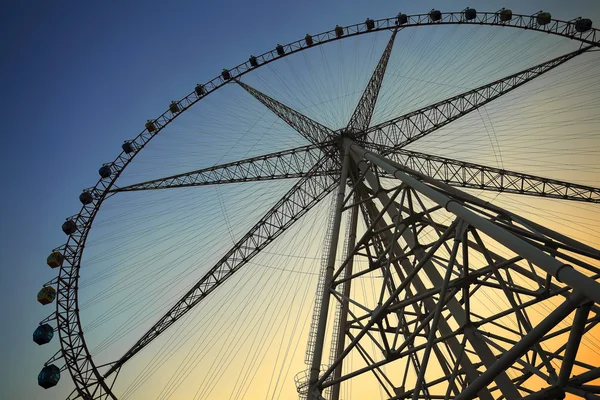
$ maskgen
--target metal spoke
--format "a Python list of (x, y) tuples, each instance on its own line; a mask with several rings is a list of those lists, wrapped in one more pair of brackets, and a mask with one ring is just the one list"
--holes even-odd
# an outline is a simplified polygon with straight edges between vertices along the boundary
[(375, 107), (384, 77), (388, 62), (392, 51), (395, 38), (398, 31), (396, 28), (392, 34), (384, 51), (371, 77), (347, 126), (346, 130), (351, 133), (356, 133), (365, 131), (369, 126)]
[[(209, 185), (231, 183), (305, 177), (321, 156), (317, 145), (308, 145), (287, 150), (254, 157), (234, 162), (219, 165), (184, 173), (112, 189), (111, 192), (137, 191)], [(320, 170), (316, 173), (329, 174), (334, 174), (340, 171), (333, 169), (331, 170)]]
[(114, 364), (104, 376), (107, 377), (139, 352), (235, 273), (268, 245), (272, 242), (320, 201), (335, 187), (339, 178), (326, 174), (321, 174), (320, 171), (330, 169), (332, 162), (329, 157), (323, 157), (313, 168), (307, 177), (303, 178), (278, 201), (244, 236), (222, 257), (218, 263), (214, 266), (151, 328)]
[(364, 134), (357, 136), (357, 139), (366, 139), (370, 142), (369, 147), (379, 149), (382, 154), (387, 154), (393, 149), (401, 148), (433, 132), (455, 120), (508, 93), (566, 62), (571, 59), (591, 49), (592, 45), (545, 62), (485, 85), (404, 115), (371, 127)]
[(315, 121), (295, 110), (283, 104), (276, 100), (241, 81), (235, 80), (238, 84), (259, 101), (310, 142), (314, 144), (319, 144), (333, 138), (334, 132), (329, 128)]
[(594, 203), (600, 203), (600, 188), (547, 178), (468, 162), (401, 149), (397, 149), (389, 153), (388, 157), (400, 164), (404, 165), (413, 170), (437, 180), (455, 186), (488, 190), (492, 191), (552, 198)]

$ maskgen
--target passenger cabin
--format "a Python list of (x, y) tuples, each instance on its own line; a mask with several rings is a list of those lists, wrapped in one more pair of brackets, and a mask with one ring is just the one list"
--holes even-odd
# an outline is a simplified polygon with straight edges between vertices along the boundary
[(195, 88), (195, 93), (199, 96), (201, 96), (205, 94), (205, 90), (204, 85), (200, 84), (197, 84)]
[(62, 226), (62, 229), (65, 234), (70, 235), (76, 232), (77, 228), (76, 223), (72, 220), (68, 220), (64, 222)]
[(79, 199), (80, 201), (83, 205), (87, 205), (93, 202), (93, 198), (92, 194), (88, 191), (84, 191), (79, 195)]
[(439, 21), (442, 19), (442, 14), (440, 10), (437, 10), (433, 9), (428, 13), (430, 20), (434, 22)]
[(169, 106), (169, 110), (170, 110), (172, 114), (176, 114), (176, 113), (180, 112), (180, 108), (178, 102), (174, 101), (172, 101)]
[(283, 56), (285, 53), (285, 51), (282, 45), (278, 44), (276, 47), (277, 54), (280, 56)]
[(539, 25), (545, 25), (551, 22), (551, 14), (547, 12), (543, 12), (541, 11), (537, 14), (536, 19), (536, 20)]
[(156, 128), (155, 124), (153, 120), (147, 120), (145, 127), (148, 131), (149, 132), (153, 132), (157, 129)]
[(42, 305), (46, 305), (51, 303), (55, 300), (56, 296), (56, 292), (54, 288), (50, 286), (45, 286), (47, 287), (44, 287), (38, 292), (37, 297), (38, 302), (42, 304)]
[(512, 18), (512, 10), (508, 9), (502, 8), (499, 12), (500, 21), (505, 22), (507, 22), (511, 20)]
[(122, 146), (121, 146), (123, 151), (127, 154), (129, 154), (133, 152), (134, 151), (134, 147), (131, 141), (125, 141)]
[(375, 24), (373, 20), (369, 18), (367, 18), (365, 22), (366, 27), (368, 31), (369, 31), (375, 28)]
[(52, 268), (56, 268), (61, 266), (64, 260), (64, 258), (63, 254), (57, 251), (53, 251), (47, 258), (47, 265), (51, 267)]
[(343, 36), (344, 32), (342, 27), (338, 25), (336, 25), (335, 30), (336, 37), (339, 38)]
[(578, 18), (575, 22), (575, 28), (577, 32), (582, 33), (588, 31), (592, 29), (592, 21), (589, 19), (585, 18)]
[(307, 34), (306, 33), (305, 40), (306, 45), (311, 46), (313, 45), (313, 39), (311, 35)]
[(252, 55), (251, 55), (249, 59), (249, 62), (252, 67), (256, 67), (258, 66), (258, 62), (256, 57)]
[(221, 75), (224, 80), (230, 80), (231, 78), (231, 76), (229, 70), (225, 69), (223, 69)]
[(473, 8), (466, 8), (464, 12), (464, 14), (465, 20), (470, 21), (476, 18), (477, 14), (476, 10)]
[(403, 13), (399, 13), (397, 16), (396, 20), (396, 24), (399, 25), (403, 25), (407, 23), (408, 21), (408, 17), (407, 15)]
[(39, 345), (43, 345), (49, 343), (52, 339), (54, 335), (54, 329), (48, 324), (39, 325), (35, 330), (33, 334), (33, 341)]
[(38, 384), (45, 389), (56, 386), (60, 379), (60, 369), (56, 365), (52, 364), (44, 367), (41, 371), (38, 376)]
[(103, 178), (107, 178), (111, 176), (111, 169), (110, 165), (103, 165), (98, 171), (98, 172), (102, 179)]

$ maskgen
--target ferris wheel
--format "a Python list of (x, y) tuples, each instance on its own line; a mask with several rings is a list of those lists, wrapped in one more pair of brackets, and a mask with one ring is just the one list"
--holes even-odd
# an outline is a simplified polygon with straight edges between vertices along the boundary
[[(39, 324), (32, 337), (38, 345), (58, 341), (61, 349), (45, 363), (37, 382), (46, 389), (55, 386), (68, 370), (75, 388), (68, 399), (170, 398), (181, 389), (181, 398), (250, 398), (251, 387), (263, 386), (268, 398), (289, 398), (283, 386), (290, 384), (301, 399), (541, 399), (596, 396), (600, 389), (600, 348), (597, 325), (600, 320), (600, 251), (595, 240), (600, 234), (593, 216), (600, 199), (597, 175), (598, 78), (600, 34), (589, 19), (555, 20), (547, 11), (523, 16), (506, 9), (487, 13), (468, 8), (457, 13), (432, 10), (426, 14), (397, 16), (336, 28), (276, 48), (228, 69), (169, 106), (163, 114), (146, 122), (143, 131), (123, 144), (116, 159), (99, 167), (100, 181), (80, 194), (81, 210), (61, 225), (68, 241), (52, 251), (46, 263), (59, 272), (37, 295), (41, 304), (56, 304), (56, 310)], [(295, 361), (300, 336), (307, 349), (299, 363)], [(170, 376), (159, 372), (172, 365)]]

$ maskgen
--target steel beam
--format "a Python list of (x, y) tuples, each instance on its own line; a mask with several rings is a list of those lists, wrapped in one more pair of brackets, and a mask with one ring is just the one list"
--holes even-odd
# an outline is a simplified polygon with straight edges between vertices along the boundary
[(490, 367), (478, 378), (473, 382), (461, 393), (454, 400), (468, 400), (472, 399), (477, 395), (477, 391), (491, 383), (495, 376), (504, 371), (526, 352), (548, 332), (580, 305), (586, 299), (583, 294), (576, 291), (558, 307), (536, 326), (532, 330), (510, 349), (506, 352)]
[[(120, 192), (162, 189), (199, 186), (243, 182), (271, 180), (293, 178), (299, 178), (307, 176), (311, 168), (318, 162), (322, 155), (318, 148), (327, 146), (327, 142), (322, 145), (309, 145), (249, 158), (237, 161), (188, 172), (111, 189), (110, 192)], [(334, 164), (330, 163), (329, 168), (318, 172), (324, 174), (338, 174), (338, 170)]]
[[(350, 224), (348, 232), (348, 237), (346, 247), (346, 253), (349, 259), (345, 267), (345, 276), (348, 277), (352, 275), (353, 269), (353, 263), (354, 257), (352, 253), (356, 242), (357, 224), (358, 220), (359, 204), (354, 204), (351, 211)], [(339, 327), (336, 346), (336, 350), (335, 359), (339, 358), (344, 348), (347, 326), (347, 322), (349, 307), (349, 301), (343, 298), (339, 316)], [(332, 386), (330, 400), (339, 400), (340, 388), (340, 384)], [(348, 280), (343, 285), (343, 295), (346, 299), (350, 297), (352, 280)], [(342, 375), (343, 360), (334, 371), (334, 379), (338, 378)]]
[(592, 303), (586, 303), (577, 309), (574, 319), (565, 351), (565, 355), (562, 362), (557, 384), (559, 387), (563, 387), (568, 384), (572, 369), (582, 337), (584, 332), (587, 319)]
[(315, 121), (265, 94), (243, 82), (236, 80), (237, 83), (245, 90), (259, 101), (291, 127), (310, 142), (314, 144), (320, 144), (334, 137), (334, 132), (329, 128)]
[(383, 157), (367, 151), (355, 144), (349, 144), (351, 151), (359, 157), (372, 162), (392, 175), (438, 204), (443, 206), (449, 211), (516, 253), (538, 266), (562, 282), (580, 291), (591, 300), (600, 303), (600, 284), (565, 264), (555, 259), (529, 243), (521, 239), (499, 226), (469, 210), (459, 203), (446, 195), (428, 186), (403, 172), (394, 166), (392, 160), (387, 160)]
[(353, 133), (363, 132), (369, 127), (384, 77), (388, 62), (392, 51), (395, 38), (398, 31), (396, 28), (392, 34), (384, 51), (372, 75), (346, 128), (347, 131)]
[(438, 181), (455, 186), (499, 192), (535, 196), (556, 199), (560, 199), (593, 203), (600, 203), (600, 188), (594, 187), (527, 174), (468, 162), (401, 149), (397, 149), (390, 152), (387, 157), (404, 166)]
[(307, 400), (317, 400), (321, 397), (317, 382), (319, 377), (328, 313), (330, 298), (330, 290), (336, 259), (337, 250), (345, 195), (346, 180), (348, 175), (350, 157), (347, 149), (345, 149), (343, 157), (341, 174), (336, 195), (336, 201), (335, 206), (331, 240), (329, 245), (329, 249), (325, 279), (321, 301), (319, 320), (317, 327), (315, 344), (310, 372)]

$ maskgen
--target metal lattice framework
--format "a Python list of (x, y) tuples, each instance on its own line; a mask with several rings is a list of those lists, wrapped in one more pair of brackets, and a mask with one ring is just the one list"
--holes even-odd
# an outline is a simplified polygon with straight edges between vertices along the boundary
[[(70, 399), (117, 399), (112, 390), (113, 378), (122, 366), (281, 235), (328, 194), (335, 190), (336, 202), (331, 228), (332, 233), (310, 369), (299, 386), (301, 396), (317, 400), (330, 387), (330, 399), (339, 399), (339, 383), (363, 374), (373, 374), (390, 399), (450, 398), (465, 399), (522, 398), (536, 399), (559, 397), (566, 391), (586, 398), (598, 389), (587, 384), (600, 376), (600, 368), (576, 360), (580, 339), (599, 322), (600, 271), (584, 259), (600, 260), (599, 251), (458, 190), (456, 186), (560, 199), (599, 203), (600, 189), (406, 150), (406, 146), (599, 45), (600, 35), (595, 28), (578, 32), (574, 21), (553, 20), (541, 26), (536, 16), (514, 15), (503, 22), (500, 12), (480, 12), (469, 20), (464, 12), (448, 12), (436, 20), (427, 14), (388, 18), (339, 28), (282, 46), (256, 57), (257, 67), (249, 61), (224, 72), (179, 101), (176, 105), (151, 122), (108, 167), (109, 173), (88, 190), (93, 200), (69, 219), (75, 227), (66, 244), (55, 249), (65, 255), (57, 278), (46, 284), (57, 286), (57, 311), (42, 322), (55, 322), (62, 349), (47, 364), (63, 360), (76, 386)], [(79, 266), (89, 230), (104, 199), (121, 192), (292, 178), (299, 181), (141, 338), (122, 357), (107, 365), (96, 366), (86, 345), (78, 311)], [(440, 24), (466, 24), (511, 27), (544, 32), (581, 41), (580, 50), (558, 57), (496, 81), (375, 126), (370, 124), (397, 32), (405, 28)], [(237, 84), (311, 143), (305, 146), (124, 187), (114, 184), (126, 167), (156, 134), (192, 105), (227, 83)], [(246, 73), (288, 55), (335, 40), (390, 29), (392, 35), (346, 128), (335, 132), (241, 81)], [(490, 288), (505, 296), (511, 308), (483, 318), (469, 304), (483, 288)], [(377, 303), (349, 296), (352, 279), (375, 273), (384, 276)], [(322, 367), (323, 348), (330, 301), (338, 302), (336, 350), (329, 365)], [(336, 265), (336, 250), (343, 210), (352, 212), (345, 262)], [(552, 298), (561, 298), (563, 303), (535, 324), (526, 311)], [(347, 372), (340, 368), (345, 358), (354, 351), (364, 359), (366, 367)], [(527, 380), (533, 376), (543, 377), (550, 386), (536, 394), (527, 387)], [(562, 347), (549, 351), (540, 344), (563, 333), (569, 335)], [(403, 361), (404, 375), (387, 376), (384, 366)], [(575, 312), (572, 328), (558, 328), (560, 321)], [(368, 230), (358, 237), (356, 228), (359, 212)], [(440, 371), (432, 381), (426, 371), (435, 361)], [(574, 364), (588, 371), (573, 378), (571, 372)], [(364, 349), (374, 345), (381, 353), (378, 359)], [(502, 324), (508, 316), (516, 321), (516, 328)], [(511, 255), (499, 254), (494, 245), (505, 247)], [(508, 371), (519, 371), (515, 379)]]

